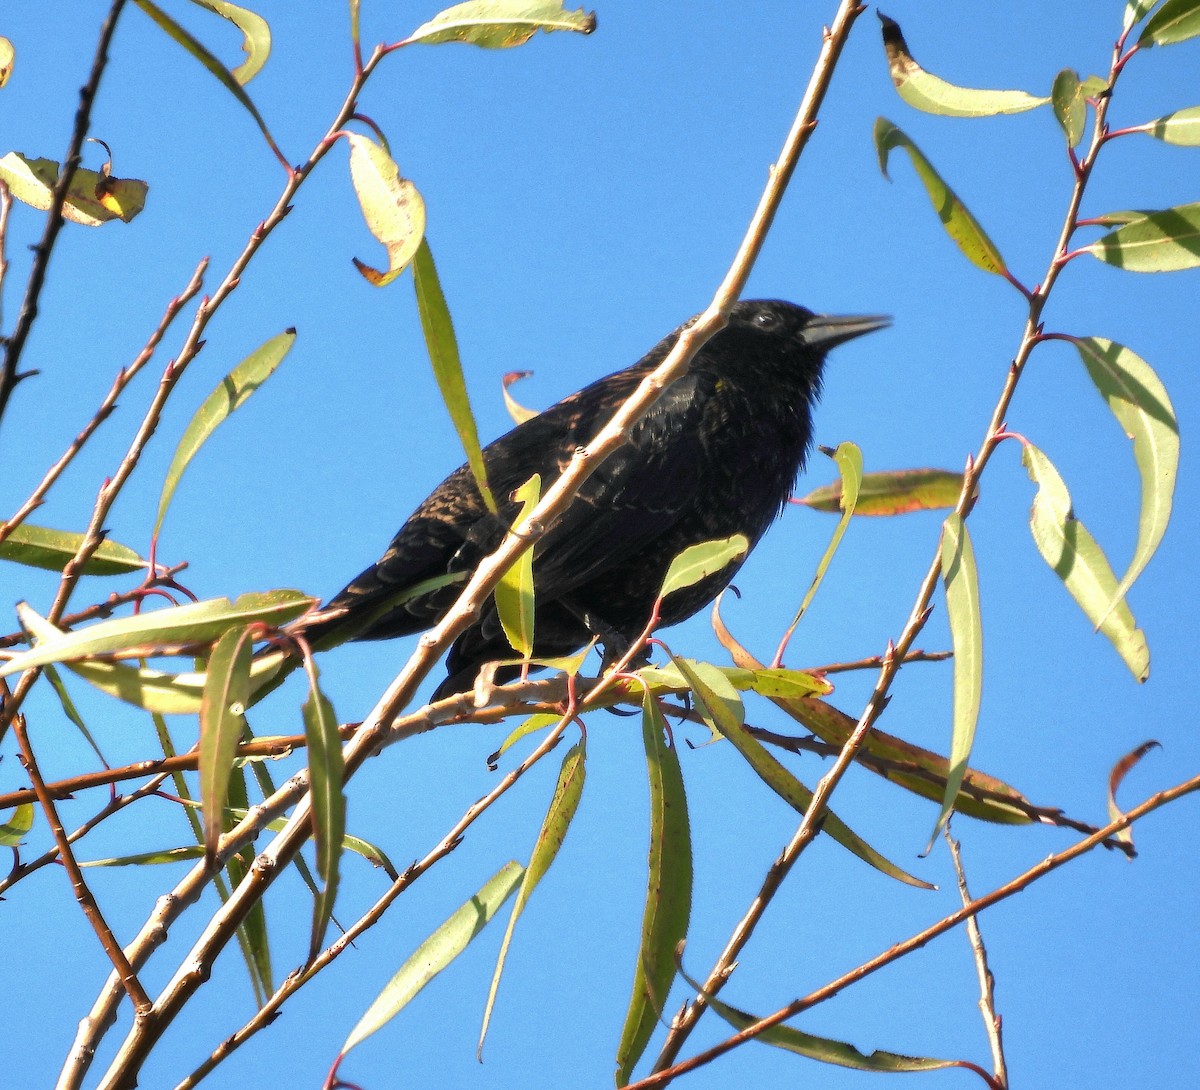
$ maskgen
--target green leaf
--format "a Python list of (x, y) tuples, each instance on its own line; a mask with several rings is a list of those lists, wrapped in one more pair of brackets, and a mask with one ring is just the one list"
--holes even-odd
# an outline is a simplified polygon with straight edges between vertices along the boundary
[[(854, 516), (892, 516), (916, 511), (954, 507), (962, 490), (963, 473), (931, 468), (912, 469), (862, 474)], [(813, 490), (798, 501), (815, 510), (831, 513), (841, 512), (842, 483), (840, 479), (836, 482)]]
[[(0, 545), (0, 558), (33, 567), (61, 572), (77, 553), (86, 538), (83, 534), (24, 524), (16, 527)], [(148, 563), (133, 550), (112, 540), (104, 540), (81, 570), (85, 575), (105, 575), (122, 574), (145, 569)]]
[(1087, 616), (1111, 642), (1135, 678), (1141, 683), (1149, 677), (1149, 652), (1144, 633), (1138, 629), (1128, 605), (1123, 600), (1114, 608), (1110, 608), (1117, 596), (1118, 582), (1105, 556), (1083, 524), (1075, 518), (1069, 494), (1061, 477), (1047, 457), (1033, 444), (1024, 443), (1022, 459), (1031, 479), (1038, 487), (1031, 511), (1031, 530), (1039, 552), (1056, 573)]
[(506, 958), (517, 921), (534, 890), (547, 872), (559, 852), (570, 824), (577, 811), (586, 777), (586, 741), (582, 738), (564, 757), (551, 802), (540, 829), (511, 912), (494, 971), (484, 1011), (476, 1056), (482, 1061), (482, 1051)]
[(530, 371), (512, 371), (502, 376), (502, 393), (506, 408), (515, 423), (520, 424), (538, 415), (537, 411), (526, 408), (517, 402), (510, 392), (510, 386), (521, 379), (529, 377), (534, 373)]
[[(137, 179), (121, 179), (80, 167), (73, 174), (62, 210), (64, 220), (94, 228), (117, 218), (128, 223), (142, 211), (148, 191), (147, 183)], [(0, 158), (0, 180), (7, 184), (13, 197), (39, 210), (48, 211), (53, 203), (53, 191), (59, 176), (59, 163), (43, 158), (31, 158), (17, 152), (11, 152)]]
[(1200, 201), (1154, 212), (1126, 223), (1080, 250), (1111, 265), (1131, 271), (1148, 273), (1184, 270), (1200, 266)]
[(1175, 111), (1139, 126), (1138, 129), (1166, 143), (1178, 146), (1200, 146), (1200, 105)]
[[(795, 1028), (781, 1024), (769, 1028), (756, 1036), (757, 1041), (825, 1063), (862, 1071), (899, 1073), (929, 1071), (961, 1066), (961, 1062), (913, 1056), (878, 1050), (865, 1054), (849, 1043), (812, 1035)], [(739, 1031), (760, 1021), (759, 1017), (726, 1004), (705, 990), (701, 984), (685, 974), (681, 973), (689, 985), (705, 998), (707, 1004), (722, 1018)]]
[[(706, 715), (725, 738), (729, 740), (761, 779), (799, 813), (804, 814), (813, 799), (812, 793), (785, 768), (741, 724), (687, 660), (673, 659), (675, 664), (689, 681), (698, 704), (703, 704)], [(884, 874), (911, 885), (927, 889), (933, 886), (909, 874), (889, 861), (858, 836), (831, 810), (827, 809), (822, 820), (822, 831), (843, 847)]]
[(667, 1000), (676, 970), (674, 950), (687, 936), (691, 908), (693, 880), (692, 847), (686, 797), (676, 746), (667, 744), (667, 727), (655, 697), (647, 689), (643, 695), (642, 732), (647, 764), (650, 796), (650, 827), (647, 892), (632, 993), (617, 1052), (616, 1085), (625, 1086), (661, 1017), (665, 1017)]
[[(168, 36), (188, 52), (228, 90), (253, 118), (274, 154), (282, 163), (287, 161), (276, 144), (261, 115), (235, 75), (224, 65), (198, 40), (150, 0), (133, 0)], [(238, 70), (243, 73), (247, 64), (243, 64)]]
[(244, 359), (221, 380), (192, 417), (180, 439), (165, 477), (153, 532), (158, 534), (181, 477), (195, 455), (219, 425), (243, 404), (259, 388), (281, 363), (295, 341), (297, 331), (290, 329), (267, 341)]
[(244, 86), (260, 72), (268, 60), (271, 47), (270, 28), (265, 19), (250, 10), (222, 0), (191, 0), (195, 4), (216, 14), (234, 24), (244, 37), (242, 47), (248, 58), (241, 64), (229, 72), (237, 83)]
[(726, 538), (711, 540), (687, 547), (673, 559), (664, 578), (659, 594), (659, 598), (665, 598), (670, 594), (693, 585), (714, 574), (723, 571), (736, 561), (742, 560), (749, 551), (749, 542), (745, 535), (736, 534)]
[(34, 812), (33, 803), (23, 803), (13, 809), (8, 820), (0, 825), (0, 848), (18, 848), (32, 827)]
[(478, 935), (520, 883), (524, 870), (514, 861), (510, 861), (424, 941), (390, 980), (351, 1032), (340, 1052), (344, 1055), (392, 1019)]
[(78, 729), (89, 746), (103, 765), (109, 767), (99, 747), (77, 709), (59, 674), (53, 665), (47, 664), (44, 668), (44, 676), (54, 690), (62, 708), (69, 721)]
[(1137, 45), (1147, 48), (1153, 45), (1176, 44), (1200, 35), (1200, 0), (1168, 0), (1153, 14), (1143, 29)]
[(388, 271), (382, 272), (354, 258), (353, 263), (367, 281), (379, 288), (391, 283), (412, 261), (423, 241), (426, 224), (425, 202), (413, 182), (400, 176), (399, 168), (385, 149), (367, 137), (354, 133), (346, 133), (350, 148), (350, 171), (352, 183), (368, 228), (373, 236), (386, 247), (388, 259)]
[(1086, 93), (1077, 73), (1070, 69), (1062, 69), (1055, 78), (1052, 90), (1052, 102), (1055, 115), (1063, 130), (1070, 148), (1075, 148), (1082, 140), (1086, 118)]
[(981, 700), (983, 667), (982, 626), (977, 571), (972, 544), (964, 520), (957, 513), (949, 515), (944, 524), (940, 544), (940, 565), (954, 656), (953, 720), (949, 772), (942, 804), (927, 851), (949, 817), (965, 775), (977, 725)]
[(982, 227), (907, 135), (885, 118), (877, 118), (874, 130), (874, 137), (882, 173), (888, 178), (887, 165), (890, 151), (899, 146), (907, 151), (945, 230), (972, 264), (985, 271), (1003, 276), (1008, 274), (1003, 258)]
[(535, 732), (546, 729), (558, 723), (562, 717), (556, 713), (535, 713), (527, 718), (512, 731), (505, 739), (500, 748), (488, 757), (488, 766), (494, 768), (499, 758), (519, 740)]
[(309, 957), (315, 957), (320, 950), (333, 909), (339, 880), (339, 864), (344, 842), (346, 802), (343, 792), (344, 765), (341, 739), (336, 716), (330, 702), (320, 690), (316, 665), (309, 663), (310, 691), (302, 710), (308, 749), (308, 765), (318, 873), (325, 883), (324, 889), (315, 899)]
[(452, 6), (417, 28), (402, 44), (439, 44), (449, 42), (462, 42), (493, 49), (514, 47), (524, 44), (538, 32), (571, 31), (590, 35), (596, 28), (595, 13), (585, 13), (582, 8), (576, 11), (567, 11), (561, 3), (550, 0), (473, 0)]
[(1069, 338), (1077, 349), (1093, 381), (1127, 436), (1133, 441), (1134, 455), (1141, 481), (1141, 497), (1138, 536), (1133, 558), (1118, 587), (1110, 609), (1124, 596), (1149, 562), (1165, 534), (1172, 510), (1174, 488), (1178, 473), (1180, 445), (1178, 423), (1167, 391), (1149, 364), (1128, 348), (1105, 338)]
[(954, 117), (981, 117), (1024, 112), (1046, 104), (1050, 99), (1033, 96), (1021, 90), (986, 90), (956, 86), (924, 70), (912, 57), (899, 26), (895, 21), (877, 11), (882, 25), (882, 37), (891, 77), (901, 98), (910, 106), (931, 114)]
[(203, 857), (204, 849), (202, 845), (189, 845), (180, 847), (114, 857), (109, 857), (79, 862), (81, 867), (110, 867), (156, 865), (190, 861)]
[[(526, 549), (502, 576), (493, 593), (500, 622), (511, 647), (524, 659), (531, 657), (534, 649), (535, 591), (533, 568), (535, 550), (531, 547)], [(513, 526), (518, 526), (532, 513), (540, 498), (541, 474), (535, 474), (516, 491), (512, 498), (521, 506), (513, 521)]]
[(16, 656), (0, 669), (1, 677), (50, 662), (69, 662), (99, 654), (124, 654), (130, 657), (146, 657), (146, 650), (153, 647), (208, 643), (217, 639), (229, 629), (244, 624), (280, 625), (304, 612), (316, 601), (294, 589), (242, 594), (233, 602), (226, 598), (212, 599), (102, 622), (40, 642), (35, 648)]
[(1127, 31), (1131, 27), (1143, 19), (1150, 9), (1156, 4), (1159, 0), (1127, 0), (1123, 18), (1123, 31)]
[(781, 641), (777, 657), (782, 658), (783, 651), (800, 621), (811, 604), (848, 527), (857, 505), (863, 474), (863, 462), (860, 448), (849, 442), (842, 442), (831, 455), (838, 468), (841, 517), (815, 571), (809, 586), (796, 612)]
[(454, 328), (440, 283), (432, 253), (426, 240), (422, 240), (415, 257), (413, 266), (414, 282), (421, 325), (436, 380), (465, 452), (472, 475), (489, 512), (496, 514), (498, 509), (488, 483), (476, 425), (467, 394)]
[[(700, 676), (708, 679), (710, 685), (723, 700), (735, 718), (743, 719), (741, 703), (736, 691), (752, 691), (770, 698), (792, 698), (833, 692), (833, 686), (825, 679), (804, 671), (782, 668), (759, 668), (718, 667), (711, 664), (688, 660)], [(648, 686), (655, 696), (691, 690), (690, 683), (673, 664), (662, 667), (644, 667), (636, 672), (640, 683), (627, 683), (630, 692), (641, 686)]]
[(209, 658), (200, 716), (200, 734), (198, 762), (201, 800), (203, 805), (205, 848), (209, 858), (215, 856), (223, 825), (229, 783), (237, 748), (245, 727), (244, 716), (249, 697), (249, 671), (253, 640), (249, 625), (227, 630), (216, 643)]

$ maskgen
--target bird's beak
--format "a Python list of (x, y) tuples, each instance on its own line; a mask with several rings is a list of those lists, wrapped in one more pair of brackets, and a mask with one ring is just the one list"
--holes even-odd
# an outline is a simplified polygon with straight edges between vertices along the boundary
[(803, 329), (802, 338), (807, 347), (824, 352), (857, 337), (891, 325), (891, 317), (879, 315), (816, 315)]

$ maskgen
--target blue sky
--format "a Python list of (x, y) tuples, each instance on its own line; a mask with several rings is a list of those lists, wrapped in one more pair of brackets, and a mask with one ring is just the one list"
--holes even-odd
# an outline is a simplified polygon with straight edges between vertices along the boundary
[[(651, 5), (601, 4), (596, 34), (544, 36), (506, 54), (458, 46), (404, 49), (386, 61), (360, 101), (428, 202), (429, 230), (484, 439), (509, 427), (498, 380), (507, 370), (534, 370), (514, 393), (538, 408), (631, 361), (707, 302), (729, 263), (799, 100), (833, 4)], [(189, 562), (186, 584), (202, 598), (284, 586), (327, 597), (377, 556), (409, 511), (462, 457), (429, 371), (407, 275), (384, 291), (367, 286), (349, 259), (378, 263), (337, 147), (315, 173), (222, 312), (109, 523), (115, 538), (143, 551), (175, 437), (216, 381), (260, 342), (294, 325), (298, 341), (277, 375), (208, 443), (183, 480), (159, 545), (160, 560)], [(1025, 304), (1007, 284), (970, 266), (943, 233), (907, 161), (894, 156), (891, 184), (879, 174), (870, 132), (880, 114), (906, 129), (984, 224), (1018, 277), (1036, 284), (1051, 257), (1071, 186), (1061, 133), (1049, 111), (965, 122), (919, 114), (899, 101), (888, 77), (874, 17), (857, 24), (821, 119), (745, 294), (792, 299), (821, 312), (890, 312), (895, 326), (835, 351), (815, 423), (818, 443), (858, 442), (869, 470), (961, 465), (979, 443), (1019, 339)], [(979, 562), (987, 665), (974, 764), (1082, 821), (1103, 821), (1109, 768), (1147, 737), (1163, 742), (1125, 781), (1126, 805), (1196, 773), (1200, 755), (1192, 710), (1200, 495), (1189, 441), (1200, 404), (1195, 377), (1197, 272), (1137, 276), (1082, 258), (1066, 269), (1046, 312), (1047, 329), (1119, 340), (1150, 361), (1172, 395), (1184, 444), (1172, 528), (1129, 600), (1153, 652), (1151, 680), (1139, 687), (1037, 556), (1027, 527), (1032, 488), (1012, 442), (991, 463), (970, 526)], [(2, 514), (17, 507), (81, 426), (205, 254), (214, 285), (277, 197), (282, 174), (245, 111), (135, 7), (123, 14), (90, 131), (113, 147), (115, 173), (149, 180), (147, 209), (134, 223), (64, 230), (24, 364), (42, 373), (19, 388), (0, 433)], [(629, 990), (645, 885), (646, 787), (638, 721), (599, 715), (589, 723), (588, 788), (562, 853), (519, 926), (481, 1068), (473, 1049), (501, 927), (485, 935), (394, 1023), (351, 1055), (343, 1074), (365, 1087), (607, 1086)], [(1098, 851), (982, 916), (1014, 1084), (1078, 1087), (1197, 1084), (1196, 840), (1200, 807), (1194, 797), (1151, 816), (1137, 828), (1138, 860)], [(895, 885), (823, 839), (801, 860), (724, 995), (749, 1011), (772, 1011), (953, 910), (958, 901), (944, 845), (920, 860), (936, 808), (859, 772), (838, 789), (836, 811), (885, 854), (941, 887), (935, 894)], [(526, 858), (554, 784), (555, 758), (539, 767), (332, 970), (290, 1002), (277, 1024), (221, 1067), (206, 1086), (316, 1086), (360, 1013), (412, 948), (508, 858)], [(1060, 68), (1105, 72), (1123, 5), (1085, 0), (1052, 4), (959, 5), (952, 20), (920, 3), (889, 6), (921, 63), (956, 83), (1046, 92)], [(0, 980), (11, 997), (8, 1062), (32, 1085), (48, 1085), (107, 968), (61, 872), (51, 867), (6, 895)], [(696, 896), (686, 963), (697, 974), (709, 967), (798, 820), (725, 745), (682, 750), (696, 852)], [(1011, 408), (1009, 425), (1045, 449), (1069, 484), (1078, 514), (1122, 571), (1136, 539), (1139, 484), (1128, 444), (1067, 345), (1038, 349)], [(966, 937), (957, 931), (812, 1012), (800, 1026), (873, 1048), (988, 1062)], [(880, 653), (900, 631), (937, 542), (938, 514), (855, 522), (788, 654), (791, 665), (813, 666)], [(351, 787), (349, 827), (403, 864), (422, 853), (496, 780), (483, 764), (504, 728), (458, 726), (389, 749)], [(0, 93), (0, 151), (61, 157), (105, 6), (8, 2), (0, 26), (18, 51), (14, 77)], [(248, 89), (291, 160), (305, 158), (341, 102), (351, 74), (344, 5), (262, 2), (275, 36), (270, 64)], [(724, 616), (745, 644), (766, 655), (794, 611), (834, 525), (828, 515), (788, 510), (745, 568)], [(1133, 135), (1105, 149), (1084, 212), (1177, 205), (1200, 198), (1200, 152)], [(101, 481), (114, 470), (183, 331), (182, 323), (33, 521), (82, 530)], [(144, 1087), (173, 1086), (253, 1012), (243, 966), (232, 950), (142, 1077)], [(1123, 126), (1196, 104), (1196, 42), (1151, 51), (1129, 65), (1109, 116)], [(1076, 839), (1064, 829), (998, 827), (957, 819), (970, 881), (981, 894)], [(882, 728), (943, 752), (950, 736), (950, 667), (917, 664), (902, 672)], [(361, 719), (412, 648), (408, 643), (341, 647), (322, 660), (322, 679), (342, 721)], [(686, 1078), (694, 1088), (803, 1080), (852, 1089), (875, 1080), (754, 1045)], [(86, 840), (85, 858), (187, 842), (185, 820), (169, 802), (152, 802)], [(94, 888), (119, 938), (130, 939), (176, 869), (94, 871)], [(154, 738), (144, 715), (73, 688), (111, 764), (144, 757)], [(279, 977), (304, 957), (308, 896), (289, 874), (268, 901)], [(31, 728), (51, 776), (91, 766), (71, 728), (46, 700), (29, 705)], [(19, 206), (10, 219), (3, 329), (11, 330), (41, 215)], [(364, 0), (363, 41), (396, 41), (437, 9)], [(183, 917), (145, 976), (151, 989), (164, 983), (215, 905), (211, 896)], [(0, 575), (0, 609), (22, 598), (46, 610), (56, 580), (6, 564)], [(383, 875), (351, 859), (338, 914), (352, 920), (385, 886)], [(231, 63), (237, 37), (219, 21), (177, 1), (165, 5)], [(256, 733), (297, 732), (299, 690), (287, 689), (252, 715)], [(725, 661), (703, 616), (667, 634), (675, 650)], [(875, 678), (841, 674), (833, 702), (857, 716)], [(0, 752), (0, 788), (25, 784), (10, 738)], [(949, 646), (941, 600), (921, 645)], [(978, 1084), (962, 1071), (911, 1077), (948, 1086)], [(749, 721), (787, 730), (770, 705), (758, 704)], [(714, 1043), (726, 1030), (707, 1017), (691, 1043)], [(807, 483), (832, 480), (832, 464), (814, 455)], [(812, 758), (790, 764), (811, 785), (824, 769)], [(117, 583), (90, 580), (75, 601), (106, 595)], [(66, 811), (80, 822), (100, 803), (84, 797)]]

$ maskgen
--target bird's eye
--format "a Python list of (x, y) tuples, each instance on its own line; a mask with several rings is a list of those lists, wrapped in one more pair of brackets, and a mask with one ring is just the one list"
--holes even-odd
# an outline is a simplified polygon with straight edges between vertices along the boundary
[(753, 321), (756, 327), (762, 329), (771, 329), (775, 327), (777, 323), (775, 315), (769, 312), (760, 312), (754, 315)]

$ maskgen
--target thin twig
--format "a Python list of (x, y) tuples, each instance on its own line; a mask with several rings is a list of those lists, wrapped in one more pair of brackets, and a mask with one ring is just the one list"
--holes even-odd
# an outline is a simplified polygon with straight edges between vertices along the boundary
[(1050, 873), (1100, 845), (1147, 814), (1200, 789), (1200, 774), (1153, 796), (1090, 836), (1061, 852), (1053, 854), (994, 891), (979, 898), (819, 989), (763, 1018), (705, 1051), (629, 1085), (625, 1090), (652, 1090), (666, 1085), (675, 1078), (703, 1066), (775, 1026), (837, 995), (846, 988), (918, 949), (982, 911), (1018, 893)]
[(34, 247), (34, 257), (22, 305), (14, 330), (5, 347), (3, 362), (0, 366), (0, 421), (1, 423), (13, 390), (22, 377), (17, 370), (23, 349), (37, 315), (39, 299), (55, 242), (64, 222), (63, 209), (69, 188), (80, 163), (82, 146), (90, 126), (91, 111), (108, 59), (108, 48), (126, 0), (113, 0), (109, 13), (101, 28), (90, 74), (80, 93), (80, 101), (72, 134), (59, 176), (51, 193), (46, 225), (41, 242)]
[[(966, 919), (966, 928), (980, 987), (979, 1007), (982, 1015), (993, 1061), (993, 1076), (1001, 1090), (1007, 1090), (1008, 1084), (1006, 1061), (1004, 1056), (1002, 1034), (1002, 1021), (996, 1010), (994, 990), (995, 979), (989, 968), (987, 953), (976, 916), (972, 915)], [(962, 863), (960, 844), (952, 837), (948, 823), (943, 829), (943, 836), (948, 845), (956, 875), (960, 898), (964, 907), (969, 906), (972, 901)]]

